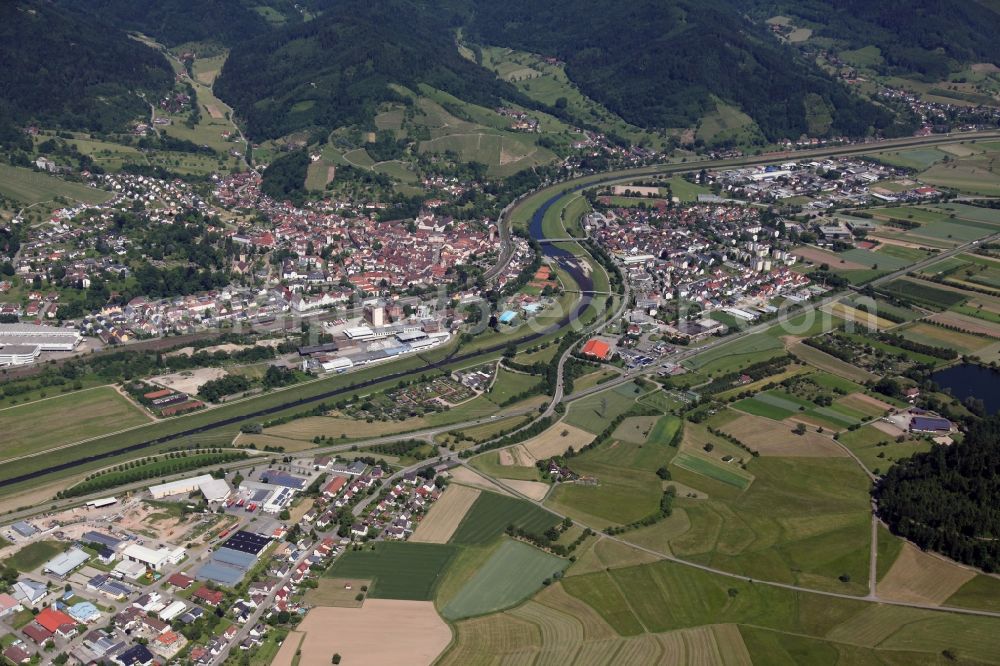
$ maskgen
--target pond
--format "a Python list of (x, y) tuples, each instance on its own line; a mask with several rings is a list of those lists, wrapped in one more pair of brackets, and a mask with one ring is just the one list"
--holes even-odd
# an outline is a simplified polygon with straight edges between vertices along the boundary
[(1000, 372), (982, 365), (966, 363), (953, 366), (949, 368), (933, 373), (931, 377), (942, 389), (948, 388), (954, 397), (961, 400), (971, 396), (982, 400), (989, 414), (1000, 412)]

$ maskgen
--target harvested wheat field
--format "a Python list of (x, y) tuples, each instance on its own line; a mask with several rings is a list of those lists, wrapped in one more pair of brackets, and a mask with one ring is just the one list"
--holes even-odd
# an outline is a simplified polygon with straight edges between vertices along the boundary
[(329, 666), (333, 653), (341, 654), (344, 664), (389, 665), (403, 664), (430, 665), (451, 642), (451, 630), (435, 611), (433, 602), (377, 599), (368, 599), (360, 609), (319, 607), (311, 609), (297, 629), (306, 635), (301, 644), (299, 666)]
[(660, 417), (658, 416), (641, 416), (626, 418), (616, 429), (611, 436), (615, 439), (629, 443), (644, 444), (650, 432)]
[(883, 412), (895, 409), (894, 406), (873, 396), (862, 393), (853, 393), (837, 401), (846, 406), (854, 408), (867, 413), (872, 408)]
[(448, 470), (452, 477), (458, 483), (495, 492), (510, 496), (510, 492), (468, 467), (462, 466)]
[(536, 481), (508, 479), (500, 479), (503, 484), (524, 495), (534, 500), (539, 501), (543, 500), (547, 494), (550, 488), (549, 484)]
[(331, 415), (308, 417), (265, 429), (265, 434), (292, 439), (297, 439), (311, 442), (314, 437), (321, 436), (340, 438), (362, 439), (382, 436), (429, 427), (429, 423), (422, 417), (411, 418), (403, 421), (374, 421), (369, 424), (366, 420), (340, 417)]
[(909, 602), (927, 603), (941, 605), (963, 585), (975, 576), (974, 572), (949, 561), (926, 553), (907, 542), (903, 546), (897, 558), (883, 579), (877, 586), (878, 595), (887, 599)]
[(471, 506), (480, 495), (480, 489), (455, 484), (451, 484), (447, 488), (439, 499), (432, 506), (428, 513), (420, 523), (409, 540), (414, 542), (443, 544), (448, 542)]
[(498, 461), (501, 466), (512, 466), (533, 467), (537, 459), (525, 449), (523, 444), (518, 444), (513, 446), (498, 450)]
[(304, 636), (304, 634), (298, 631), (292, 631), (287, 635), (274, 659), (271, 663), (271, 666), (292, 666), (294, 658)]
[(871, 424), (873, 427), (894, 438), (900, 435), (905, 435), (906, 431), (893, 424), (883, 420), (878, 420)]
[(746, 414), (720, 427), (721, 430), (737, 438), (750, 448), (757, 451), (763, 456), (804, 457), (841, 457), (847, 455), (839, 445), (827, 438), (812, 432), (808, 432), (802, 435), (797, 435), (792, 432), (793, 426), (785, 422), (777, 422), (761, 417)]
[(862, 264), (844, 259), (838, 255), (834, 253), (806, 246), (793, 249), (794, 254), (814, 264), (821, 264), (825, 263), (839, 270), (846, 270), (864, 269), (869, 268)]
[(992, 338), (1000, 338), (1000, 332), (998, 332), (996, 325), (989, 322), (979, 320), (973, 317), (968, 317), (953, 313), (947, 312), (943, 312), (932, 315), (926, 319), (928, 321), (960, 329), (961, 331)]
[(364, 602), (357, 599), (357, 595), (363, 586), (370, 586), (372, 581), (367, 579), (329, 578), (321, 577), (317, 579), (318, 587), (307, 590), (304, 598), (305, 602), (313, 606), (355, 608), (360, 608)]
[(560, 422), (523, 444), (525, 450), (536, 459), (543, 459), (562, 454), (571, 446), (577, 450), (593, 441), (595, 435), (564, 422)]

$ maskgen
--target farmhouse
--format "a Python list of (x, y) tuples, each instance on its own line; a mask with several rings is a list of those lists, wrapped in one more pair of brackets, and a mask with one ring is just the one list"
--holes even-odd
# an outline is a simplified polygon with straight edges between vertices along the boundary
[(12, 613), (16, 613), (22, 609), (21, 604), (13, 597), (7, 594), (0, 594), (0, 619)]

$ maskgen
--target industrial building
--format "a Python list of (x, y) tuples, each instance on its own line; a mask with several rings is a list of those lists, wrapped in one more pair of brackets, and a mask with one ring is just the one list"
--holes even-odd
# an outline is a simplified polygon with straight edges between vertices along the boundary
[(80, 333), (73, 329), (49, 326), (26, 324), (0, 324), (0, 366), (29, 364), (34, 362), (42, 351), (73, 351), (82, 339)]
[(218, 549), (212, 553), (211, 558), (196, 572), (195, 577), (199, 580), (207, 580), (231, 587), (236, 585), (256, 563), (260, 554), (272, 540), (268, 537), (254, 533), (241, 530), (237, 532)]
[(224, 502), (229, 496), (232, 490), (224, 479), (216, 479), (209, 475), (201, 475), (191, 478), (150, 486), (149, 490), (154, 500), (176, 495), (187, 494), (196, 491), (200, 491), (208, 502)]
[(185, 549), (181, 547), (173, 549), (162, 548), (155, 550), (136, 544), (130, 544), (122, 550), (123, 559), (143, 565), (147, 568), (158, 571), (167, 564), (177, 564), (185, 557)]
[(77, 568), (81, 566), (90, 559), (90, 555), (86, 552), (79, 548), (74, 547), (69, 550), (53, 558), (46, 563), (43, 568), (44, 571), (56, 577), (64, 578)]

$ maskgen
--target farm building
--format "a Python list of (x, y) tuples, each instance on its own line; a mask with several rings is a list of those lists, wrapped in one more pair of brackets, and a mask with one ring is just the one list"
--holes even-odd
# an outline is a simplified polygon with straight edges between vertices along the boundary
[(951, 422), (947, 419), (939, 417), (914, 416), (910, 423), (910, 430), (914, 432), (924, 432), (933, 433), (950, 432), (952, 428)]

